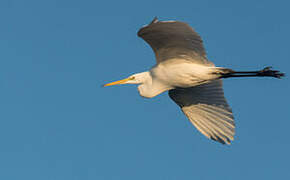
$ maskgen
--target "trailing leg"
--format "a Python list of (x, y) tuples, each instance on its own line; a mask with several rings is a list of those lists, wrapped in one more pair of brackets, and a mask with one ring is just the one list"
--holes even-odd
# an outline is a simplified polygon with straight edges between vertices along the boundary
[(267, 67), (259, 71), (236, 71), (229, 69), (222, 69), (222, 71), (217, 73), (221, 75), (220, 78), (224, 78), (239, 77), (270, 77), (279, 78), (279, 79), (284, 76), (285, 76), (285, 74), (281, 72), (276, 70), (272, 70), (272, 67)]

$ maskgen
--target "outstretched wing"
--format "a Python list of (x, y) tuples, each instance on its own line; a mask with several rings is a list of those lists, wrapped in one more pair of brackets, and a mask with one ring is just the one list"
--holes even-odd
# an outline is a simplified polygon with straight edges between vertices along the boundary
[(169, 95), (171, 99), (175, 101), (181, 108), (183, 112), (196, 128), (203, 134), (207, 137), (214, 140), (224, 144), (230, 144), (234, 138), (235, 130), (235, 125), (233, 115), (231, 109), (227, 103), (223, 93), (222, 82), (221, 80), (215, 80), (211, 82), (190, 88), (182, 89), (174, 89), (169, 91)]
[(156, 17), (150, 24), (142, 28), (138, 32), (138, 36), (142, 38), (150, 45), (154, 52), (156, 57), (157, 63), (170, 59), (174, 58), (178, 58), (187, 59), (196, 63), (203, 64), (211, 64), (206, 57), (206, 52), (203, 46), (202, 38), (187, 24), (183, 22), (175, 21), (159, 21)]

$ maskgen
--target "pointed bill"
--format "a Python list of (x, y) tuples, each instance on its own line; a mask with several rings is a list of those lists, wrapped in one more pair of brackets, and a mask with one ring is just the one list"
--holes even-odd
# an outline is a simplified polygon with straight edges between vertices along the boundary
[(109, 83), (103, 85), (103, 87), (112, 86), (113, 85), (124, 84), (128, 81), (132, 79), (129, 78), (125, 78), (127, 79), (124, 79), (116, 81)]

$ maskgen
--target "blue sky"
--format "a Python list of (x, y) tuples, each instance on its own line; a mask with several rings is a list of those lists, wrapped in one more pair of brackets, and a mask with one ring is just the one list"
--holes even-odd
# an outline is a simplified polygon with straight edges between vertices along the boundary
[(11, 180), (25, 179), (34, 180), (96, 180), (130, 180), (165, 179), (169, 180), (186, 179), (223, 179), (227, 180), (262, 179), (290, 179), (289, 165), (290, 157), (289, 128), (290, 124), (289, 103), (290, 82), (288, 76), (281, 80), (267, 78), (253, 79), (228, 79), (224, 81), (225, 94), (233, 110), (237, 126), (235, 140), (231, 146), (225, 146), (207, 139), (197, 131), (165, 93), (152, 99), (144, 99), (140, 97), (134, 85), (128, 85), (104, 88), (99, 87), (104, 83), (126, 77), (130, 74), (145, 71), (154, 65), (155, 61), (152, 49), (135, 34), (141, 26), (150, 22), (155, 15), (162, 20), (179, 20), (187, 22), (196, 29), (202, 37), (210, 59), (218, 66), (223, 66), (239, 70), (256, 70), (270, 65), (290, 75), (290, 45), (289, 1), (184, 1), (86, 1), (64, 0), (39, 1), (1, 0), (0, 5), (0, 93), (0, 179)]

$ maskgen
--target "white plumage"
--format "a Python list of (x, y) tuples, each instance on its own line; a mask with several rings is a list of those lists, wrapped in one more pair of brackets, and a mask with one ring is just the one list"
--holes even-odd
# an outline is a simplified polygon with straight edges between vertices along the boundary
[(177, 21), (159, 21), (156, 17), (150, 24), (143, 27), (139, 30), (138, 35), (146, 41), (151, 47), (155, 54), (157, 63), (153, 68), (148, 71), (132, 75), (125, 79), (106, 84), (104, 86), (120, 84), (139, 84), (138, 89), (140, 95), (147, 98), (151, 98), (165, 91), (169, 91), (170, 98), (181, 108), (183, 112), (196, 128), (204, 135), (209, 138), (224, 144), (230, 144), (234, 138), (235, 130), (235, 124), (231, 109), (228, 104), (224, 96), (221, 78), (240, 77), (269, 76), (279, 78), (285, 75), (278, 71), (272, 70), (268, 67), (258, 71), (234, 71), (228, 68), (216, 67), (207, 59), (205, 50), (201, 38), (188, 24)]

